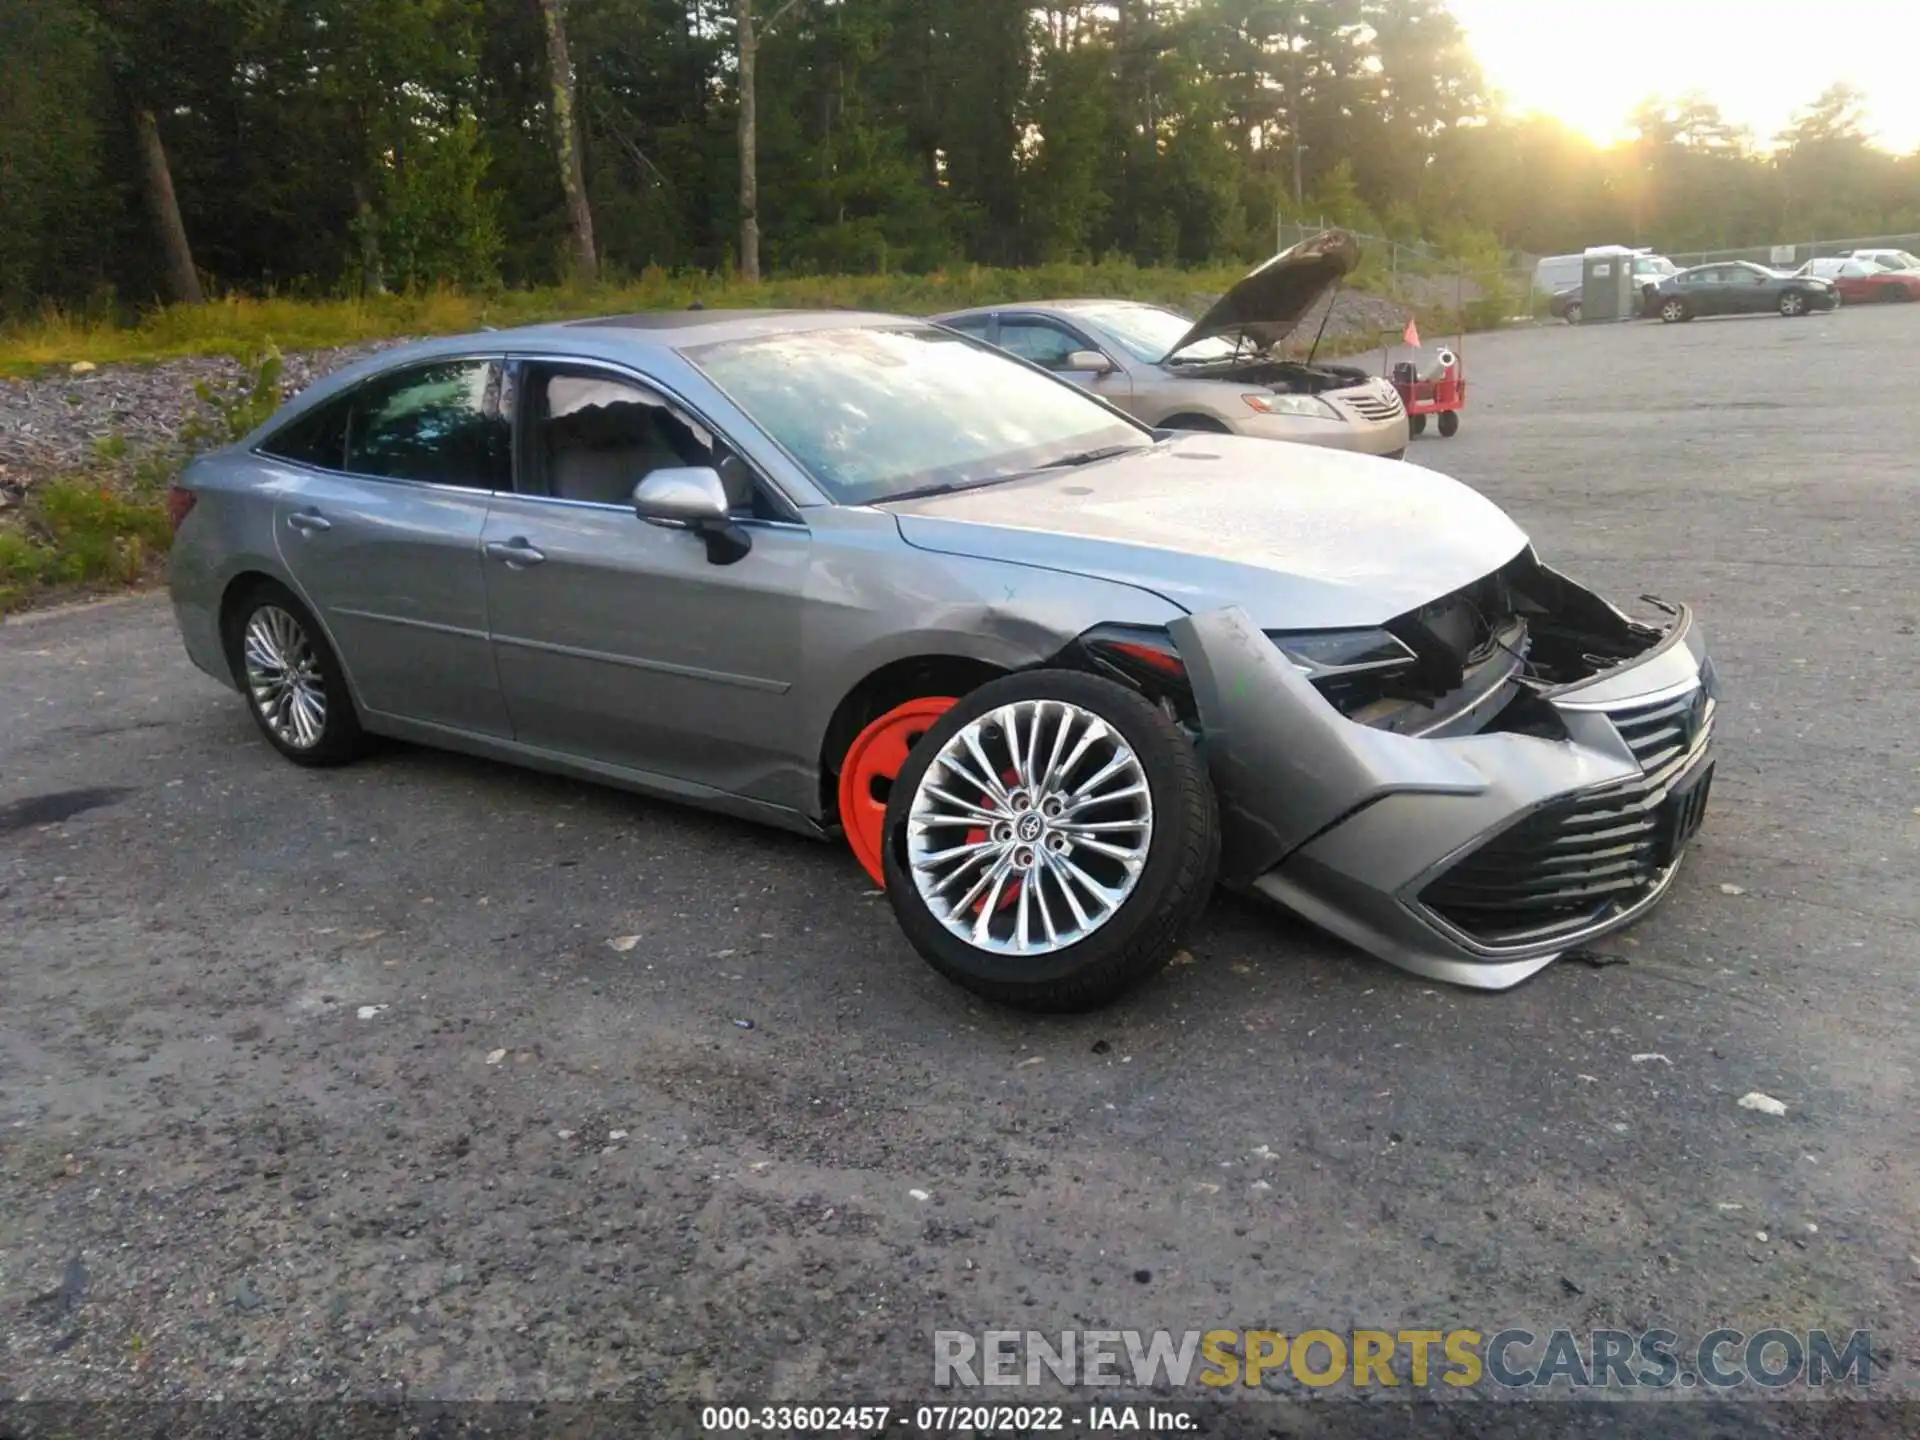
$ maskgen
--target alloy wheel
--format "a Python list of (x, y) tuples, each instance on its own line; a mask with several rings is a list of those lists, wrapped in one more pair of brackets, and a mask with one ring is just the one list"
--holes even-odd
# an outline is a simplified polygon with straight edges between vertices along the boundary
[(276, 738), (296, 750), (310, 750), (325, 738), (327, 721), (327, 695), (316, 649), (301, 623), (290, 613), (274, 604), (260, 605), (249, 618), (242, 639), (245, 678), (250, 698), (263, 721)]
[(977, 949), (1011, 955), (1049, 955), (1083, 940), (1111, 919), (1132, 895), (1149, 856), (1155, 826), (1151, 794), (1142, 762), (1119, 731), (1090, 710), (1062, 700), (1030, 699), (1003, 705), (962, 726), (933, 757), (913, 796), (906, 824), (907, 860), (919, 897), (947, 931)]

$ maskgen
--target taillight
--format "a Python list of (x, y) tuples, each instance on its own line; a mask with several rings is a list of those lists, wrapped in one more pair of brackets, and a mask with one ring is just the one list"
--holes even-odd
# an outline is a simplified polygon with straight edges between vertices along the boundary
[(177, 533), (181, 525), (196, 503), (197, 498), (194, 492), (176, 483), (169, 486), (166, 498), (166, 509), (172, 531)]

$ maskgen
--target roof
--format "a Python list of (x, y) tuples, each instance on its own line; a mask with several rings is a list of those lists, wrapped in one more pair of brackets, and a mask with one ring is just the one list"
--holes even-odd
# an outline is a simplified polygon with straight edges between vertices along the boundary
[(1143, 308), (1164, 308), (1145, 301), (1121, 298), (1081, 297), (1076, 298), (1012, 301), (989, 305), (975, 306), (943, 313), (934, 318), (944, 320), (979, 314), (1001, 313), (1011, 311), (1060, 311), (1069, 312), (1129, 306)]

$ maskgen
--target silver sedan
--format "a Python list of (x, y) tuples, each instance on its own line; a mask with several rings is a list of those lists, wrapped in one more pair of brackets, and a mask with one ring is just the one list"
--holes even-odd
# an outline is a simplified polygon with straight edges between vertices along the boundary
[(172, 599), (189, 656), (243, 696), (268, 743), (300, 765), (338, 765), (386, 735), (584, 777), (845, 841), (886, 893), (909, 941), (938, 971), (986, 996), (1039, 1010), (1099, 1004), (1159, 970), (1220, 880), (1268, 896), (1380, 957), (1426, 976), (1497, 990), (1648, 909), (1671, 884), (1708, 795), (1715, 683), (1698, 628), (1678, 605), (1634, 620), (1542, 563), (1512, 521), (1475, 492), (1433, 473), (1358, 455), (1230, 437), (1162, 436), (1042, 371), (955, 332), (889, 315), (711, 313), (632, 316), (438, 340), (383, 354), (326, 378), (240, 442), (196, 460), (173, 492)]
[(1061, 376), (1153, 427), (1241, 434), (1399, 458), (1407, 448), (1411, 427), (1398, 391), (1384, 378), (1353, 365), (1288, 357), (1279, 349), (1358, 261), (1357, 246), (1343, 233), (1329, 232), (1278, 254), (1235, 285), (1195, 322), (1157, 305), (1109, 298), (1012, 303), (959, 311), (938, 317), (938, 323), (971, 334)]

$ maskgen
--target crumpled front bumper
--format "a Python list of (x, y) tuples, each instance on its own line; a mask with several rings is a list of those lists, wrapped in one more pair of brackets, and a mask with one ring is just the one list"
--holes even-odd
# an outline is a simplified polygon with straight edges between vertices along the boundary
[(1169, 628), (1189, 673), (1223, 822), (1223, 882), (1262, 894), (1383, 960), (1422, 976), (1480, 989), (1508, 989), (1568, 950), (1629, 923), (1656, 903), (1672, 882), (1706, 796), (1717, 682), (1700, 631), (1683, 607), (1665, 638), (1635, 660), (1545, 696), (1567, 738), (1491, 730), (1441, 739), (1397, 735), (1346, 720), (1237, 606), (1182, 618)]

